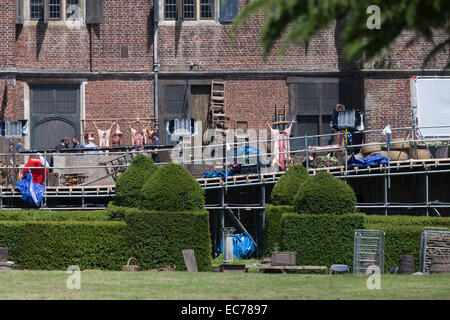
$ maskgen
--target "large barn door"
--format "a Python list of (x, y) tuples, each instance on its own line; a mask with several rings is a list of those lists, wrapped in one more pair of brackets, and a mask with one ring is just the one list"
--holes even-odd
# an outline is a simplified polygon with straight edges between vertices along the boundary
[(31, 144), (30, 148), (35, 150), (52, 148), (56, 146), (63, 137), (71, 138), (79, 135), (80, 105), (80, 86), (71, 84), (34, 84), (30, 86), (30, 126)]

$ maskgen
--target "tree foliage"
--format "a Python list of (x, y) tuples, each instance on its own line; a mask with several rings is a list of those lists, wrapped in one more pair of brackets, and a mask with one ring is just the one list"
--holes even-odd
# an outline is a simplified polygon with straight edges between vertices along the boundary
[[(440, 51), (444, 51), (450, 47), (450, 0), (394, 0), (388, 1), (374, 0), (255, 0), (250, 3), (242, 10), (233, 23), (232, 34), (236, 31), (237, 26), (241, 24), (250, 16), (262, 10), (266, 12), (266, 19), (261, 30), (264, 57), (270, 53), (277, 40), (281, 38), (287, 29), (287, 34), (281, 49), (281, 54), (288, 44), (308, 44), (314, 35), (337, 21), (345, 21), (345, 26), (342, 34), (344, 42), (343, 50), (348, 60), (358, 58), (364, 55), (367, 60), (373, 58), (386, 49), (405, 31), (414, 31), (415, 35), (407, 45), (413, 45), (422, 37), (434, 44), (433, 49), (428, 53), (423, 62), (422, 68)], [(373, 5), (377, 5), (380, 9), (381, 15), (381, 29), (369, 29), (366, 23), (372, 12), (368, 8)], [(448, 37), (438, 43), (434, 43), (433, 35), (435, 30), (443, 30)], [(450, 62), (447, 58), (445, 69), (450, 67)]]

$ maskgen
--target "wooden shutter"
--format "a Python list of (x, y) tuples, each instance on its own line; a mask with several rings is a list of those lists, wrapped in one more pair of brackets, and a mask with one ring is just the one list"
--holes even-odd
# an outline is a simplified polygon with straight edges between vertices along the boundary
[(100, 24), (104, 23), (104, 15), (103, 4), (103, 0), (86, 0), (86, 23), (89, 24)]
[(177, 5), (177, 19), (178, 21), (182, 21), (183, 19), (183, 0), (178, 0), (176, 1)]
[(49, 2), (51, 1), (47, 0), (43, 0), (44, 14), (44, 23), (47, 24), (49, 20), (50, 11)]
[(16, 24), (23, 24), (24, 22), (24, 0), (16, 0)]
[(154, 16), (154, 20), (155, 22), (159, 22), (159, 0), (153, 0)]
[(220, 0), (220, 22), (232, 22), (235, 17), (237, 16), (238, 12), (238, 0)]

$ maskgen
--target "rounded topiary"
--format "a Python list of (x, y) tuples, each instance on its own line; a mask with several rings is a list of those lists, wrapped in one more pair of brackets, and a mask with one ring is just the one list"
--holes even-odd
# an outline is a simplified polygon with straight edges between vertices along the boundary
[(183, 211), (200, 210), (204, 208), (205, 201), (204, 194), (204, 190), (191, 174), (184, 168), (180, 165), (172, 163), (168, 163), (162, 167), (153, 175), (147, 181), (142, 188), (141, 193), (141, 205), (143, 209), (166, 211)]
[(136, 155), (127, 170), (121, 174), (116, 184), (114, 204), (119, 206), (132, 207), (139, 207), (140, 203), (140, 194), (142, 187), (145, 183), (158, 169), (158, 168), (151, 158), (144, 155)]
[(343, 214), (356, 212), (356, 197), (352, 188), (346, 183), (325, 172), (319, 172), (311, 179), (304, 183), (295, 196), (294, 201), (294, 208), (297, 213), (306, 214)]
[(293, 205), (294, 198), (298, 190), (303, 183), (310, 179), (310, 177), (306, 169), (303, 165), (294, 165), (287, 170), (280, 178), (275, 185), (271, 193), (271, 200), (272, 204), (277, 205)]

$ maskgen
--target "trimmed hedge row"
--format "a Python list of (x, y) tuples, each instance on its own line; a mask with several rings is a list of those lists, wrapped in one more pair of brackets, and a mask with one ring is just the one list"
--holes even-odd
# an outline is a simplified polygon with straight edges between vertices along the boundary
[[(10, 218), (15, 221), (0, 221), (0, 246), (8, 247), (10, 260), (15, 262), (15, 268), (34, 270), (66, 270), (69, 265), (77, 265), (82, 269), (120, 270), (130, 256), (135, 256), (143, 270), (175, 265), (177, 270), (186, 270), (181, 249), (194, 249), (199, 271), (211, 271), (211, 246), (209, 228), (209, 215), (207, 211), (189, 212), (161, 212), (142, 210), (115, 206), (111, 204), (107, 210), (100, 212), (49, 212), (45, 211), (1, 212), (3, 219)], [(95, 218), (113, 221), (66, 221), (84, 218)], [(42, 221), (32, 221), (33, 217)]]
[(403, 255), (414, 255), (417, 271), (420, 263), (420, 238), (424, 226), (446, 227), (450, 229), (450, 218), (403, 216), (385, 216), (360, 214), (336, 215), (304, 215), (294, 214), (292, 206), (267, 206), (264, 236), (266, 246), (265, 255), (276, 249), (283, 251), (297, 251), (297, 264), (317, 265), (346, 264), (352, 269), (353, 260), (354, 229), (359, 228), (363, 229), (380, 230), (385, 232), (385, 273), (393, 266), (399, 266)]
[(291, 214), (287, 213), (282, 215), (281, 220), (281, 251), (296, 251), (296, 265), (322, 265), (329, 266), (333, 264), (346, 264), (352, 269), (353, 261), (354, 230), (364, 228), (365, 218), (363, 214), (325, 215), (313, 215)]
[(147, 269), (159, 268), (165, 266), (176, 266), (176, 270), (187, 270), (182, 253), (182, 249), (194, 249), (197, 266), (199, 271), (211, 271), (212, 260), (211, 255), (211, 245), (209, 227), (209, 215), (207, 211), (203, 210), (196, 212), (191, 211), (187, 212), (173, 212), (147, 211), (135, 209), (125, 209), (125, 218), (130, 246), (131, 254), (139, 261), (140, 265), (144, 270)]
[(400, 265), (401, 259), (403, 255), (410, 255), (414, 256), (415, 263), (417, 272), (419, 270), (420, 260), (420, 243), (423, 227), (446, 227), (450, 229), (450, 218), (446, 217), (436, 217), (396, 216), (386, 216), (370, 215), (366, 217), (366, 229), (380, 230), (385, 232), (385, 272), (388, 272), (391, 267)]
[(274, 251), (279, 251), (281, 247), (281, 218), (283, 214), (288, 213), (294, 213), (294, 210), (292, 206), (274, 206), (268, 205), (265, 209), (265, 226), (263, 231), (264, 233), (264, 248), (265, 246), (264, 254), (267, 255)]
[(9, 260), (14, 261), (16, 269), (47, 270), (64, 270), (71, 265), (77, 265), (82, 269), (92, 269), (119, 270), (129, 256), (129, 247), (127, 242), (126, 225), (122, 222), (111, 222), (103, 221), (85, 222), (63, 221), (0, 221), (0, 246), (8, 247), (10, 255)]
[(105, 221), (109, 220), (109, 214), (105, 210), (91, 211), (55, 211), (33, 210), (0, 210), (0, 221)]

